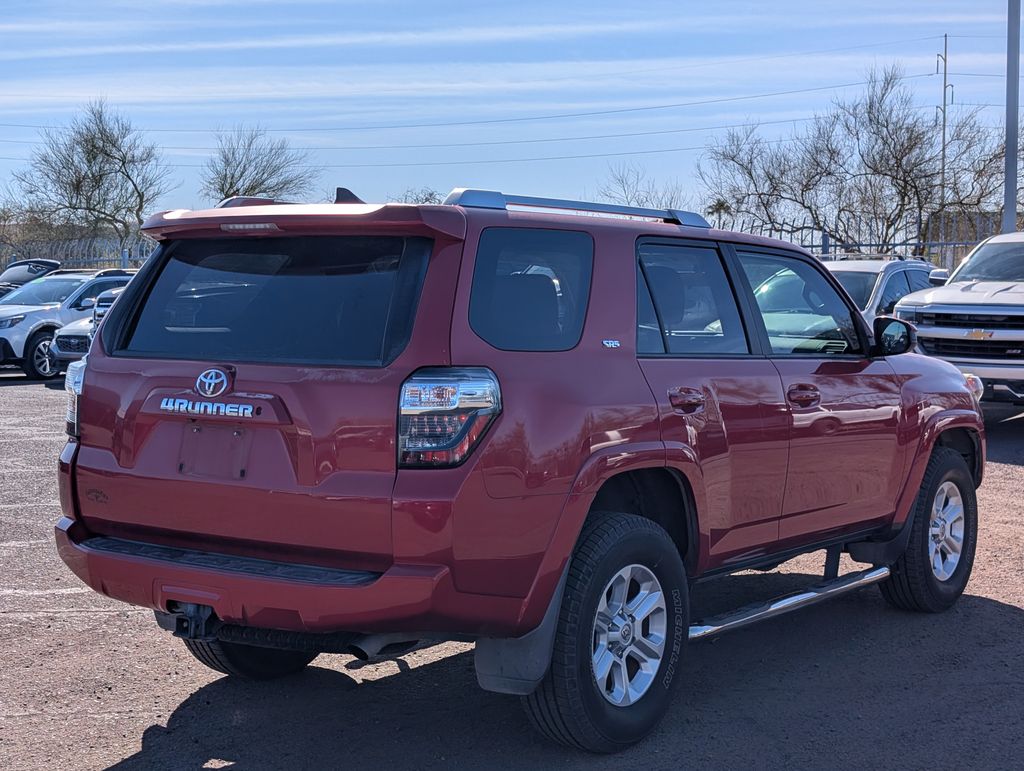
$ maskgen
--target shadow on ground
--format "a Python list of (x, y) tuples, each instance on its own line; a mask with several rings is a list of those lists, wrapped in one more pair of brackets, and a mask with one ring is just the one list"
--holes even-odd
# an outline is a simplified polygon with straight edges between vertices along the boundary
[[(122, 771), (161, 768), (232, 767), (243, 768), (499, 768), (503, 767), (678, 768), (682, 765), (729, 768), (1006, 767), (1024, 733), (1024, 678), (1019, 660), (1024, 611), (1014, 606), (967, 595), (953, 611), (933, 617), (890, 610), (871, 589), (713, 641), (689, 646), (679, 693), (667, 718), (645, 743), (617, 758), (590, 757), (551, 745), (533, 733), (514, 698), (485, 693), (476, 687), (471, 654), (462, 653), (361, 685), (342, 671), (341, 658), (326, 658), (331, 669), (315, 666), (289, 680), (258, 684), (220, 679), (196, 691), (176, 708), (165, 727), (155, 724), (144, 731), (141, 751), (113, 767)], [(695, 594), (698, 615), (711, 605), (785, 592), (814, 582), (815, 576), (787, 574), (744, 575), (697, 587)]]

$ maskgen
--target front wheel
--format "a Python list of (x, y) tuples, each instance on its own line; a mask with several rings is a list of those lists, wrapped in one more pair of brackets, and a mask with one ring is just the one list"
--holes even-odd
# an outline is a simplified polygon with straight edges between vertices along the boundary
[(592, 513), (574, 553), (563, 596), (549, 671), (536, 691), (522, 700), (532, 724), (542, 733), (561, 744), (594, 752), (612, 753), (627, 748), (649, 734), (667, 710), (678, 679), (680, 655), (688, 633), (688, 584), (675, 543), (659, 525), (634, 514)]
[(195, 658), (210, 669), (228, 675), (250, 680), (269, 680), (297, 673), (306, 667), (318, 655), (314, 653), (285, 650), (255, 646), (220, 640), (206, 641), (183, 639), (186, 647)]
[(907, 549), (891, 567), (891, 576), (879, 585), (883, 596), (890, 604), (901, 609), (925, 612), (940, 612), (952, 606), (964, 591), (970, 577), (975, 555), (978, 518), (974, 481), (963, 457), (951, 448), (937, 447), (930, 458), (919, 493), (910, 516), (914, 518)]
[(54, 334), (52, 330), (42, 330), (33, 334), (26, 343), (24, 354), (23, 369), (28, 377), (34, 379), (51, 379), (60, 374), (60, 364), (51, 349)]

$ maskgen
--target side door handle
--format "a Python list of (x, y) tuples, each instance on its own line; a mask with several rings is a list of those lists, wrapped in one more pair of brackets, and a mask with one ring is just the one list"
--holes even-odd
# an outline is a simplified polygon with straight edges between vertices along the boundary
[(787, 392), (788, 401), (800, 407), (806, 407), (813, 406), (820, 403), (821, 399), (820, 392), (816, 386), (809, 384), (795, 384), (790, 386)]
[(687, 414), (691, 414), (702, 411), (705, 405), (705, 398), (702, 392), (698, 389), (683, 387), (676, 387), (668, 390), (668, 395), (669, 401), (674, 411)]

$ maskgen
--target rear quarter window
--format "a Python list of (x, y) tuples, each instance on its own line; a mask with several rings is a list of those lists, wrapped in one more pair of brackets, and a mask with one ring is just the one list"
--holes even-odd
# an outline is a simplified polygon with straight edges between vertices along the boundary
[(201, 239), (176, 241), (166, 248), (162, 265), (133, 321), (129, 324), (121, 352), (147, 357), (304, 364), (383, 366), (397, 357), (408, 341), (432, 243), (429, 239), (396, 237), (310, 236), (263, 239)]
[(581, 336), (588, 303), (593, 265), (594, 242), (591, 236), (585, 232), (519, 228), (487, 228), (481, 234), (475, 262), (470, 302), (470, 324), (475, 333), (495, 348), (514, 351), (565, 351), (577, 346)]

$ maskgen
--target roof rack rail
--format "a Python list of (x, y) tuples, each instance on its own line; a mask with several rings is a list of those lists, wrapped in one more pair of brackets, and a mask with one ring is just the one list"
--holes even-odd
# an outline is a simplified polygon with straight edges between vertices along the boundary
[(105, 276), (126, 276), (133, 275), (137, 271), (133, 269), (115, 268), (98, 269), (95, 274), (96, 277)]
[(269, 197), (249, 196), (232, 196), (222, 200), (217, 204), (215, 208), (230, 208), (250, 206), (277, 205), (293, 204), (296, 202), (277, 200)]
[(442, 204), (476, 208), (505, 210), (510, 206), (564, 210), (602, 214), (658, 219), (670, 223), (694, 227), (707, 228), (711, 227), (705, 218), (698, 213), (676, 209), (655, 209), (612, 204), (505, 194), (498, 191), (462, 188), (452, 189)]

